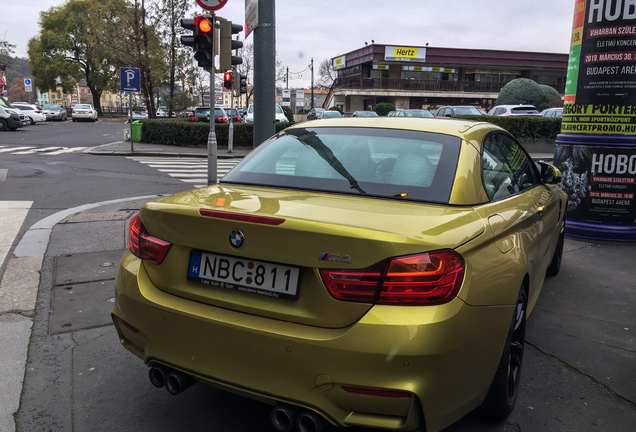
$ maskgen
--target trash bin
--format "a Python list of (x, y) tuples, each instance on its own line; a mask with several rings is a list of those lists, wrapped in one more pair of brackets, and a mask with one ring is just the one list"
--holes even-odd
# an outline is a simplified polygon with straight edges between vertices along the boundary
[(133, 121), (131, 125), (132, 131), (132, 141), (135, 142), (140, 142), (141, 140), (141, 136), (142, 124), (140, 121), (136, 120), (134, 121)]

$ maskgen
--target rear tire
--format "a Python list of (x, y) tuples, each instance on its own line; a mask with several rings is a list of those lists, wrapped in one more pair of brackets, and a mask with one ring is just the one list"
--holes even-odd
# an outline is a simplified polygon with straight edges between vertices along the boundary
[(497, 370), (486, 399), (481, 408), (482, 412), (489, 417), (498, 418), (506, 417), (513, 409), (518, 393), (525, 346), (527, 295), (524, 287), (522, 286), (517, 300), (505, 345)]

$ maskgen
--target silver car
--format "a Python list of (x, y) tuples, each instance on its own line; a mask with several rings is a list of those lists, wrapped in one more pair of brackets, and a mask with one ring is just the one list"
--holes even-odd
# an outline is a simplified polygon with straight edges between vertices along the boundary
[(536, 107), (532, 105), (499, 105), (491, 109), (488, 113), (488, 115), (493, 116), (504, 116), (508, 117), (521, 116), (525, 116), (540, 117), (541, 115), (538, 111)]
[(72, 110), (72, 121), (76, 121), (80, 119), (87, 119), (92, 121), (96, 121), (98, 116), (97, 112), (94, 107), (90, 104), (76, 104)]
[(46, 104), (42, 107), (42, 111), (45, 116), (47, 121), (50, 120), (54, 120), (63, 121), (67, 120), (67, 113), (65, 108), (58, 104)]

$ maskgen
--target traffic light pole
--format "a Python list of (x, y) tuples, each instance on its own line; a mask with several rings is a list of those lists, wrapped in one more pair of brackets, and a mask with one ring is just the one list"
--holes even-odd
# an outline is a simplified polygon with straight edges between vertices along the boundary
[[(216, 136), (215, 131), (215, 90), (214, 79), (215, 75), (214, 54), (214, 44), (212, 44), (211, 51), (212, 63), (210, 69), (210, 110), (209, 123), (210, 127), (207, 145), (208, 157), (208, 186), (213, 185), (217, 183), (217, 159), (218, 153)], [(216, 23), (215, 16), (213, 12), (211, 18), (210, 17), (212, 23)]]

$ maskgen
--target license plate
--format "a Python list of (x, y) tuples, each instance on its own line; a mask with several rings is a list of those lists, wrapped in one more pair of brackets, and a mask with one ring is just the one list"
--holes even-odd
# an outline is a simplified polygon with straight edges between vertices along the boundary
[(277, 298), (296, 299), (298, 295), (298, 286), (300, 278), (300, 268), (260, 261), (250, 260), (241, 258), (198, 251), (192, 251), (189, 264), (188, 279), (209, 285), (263, 295)]

